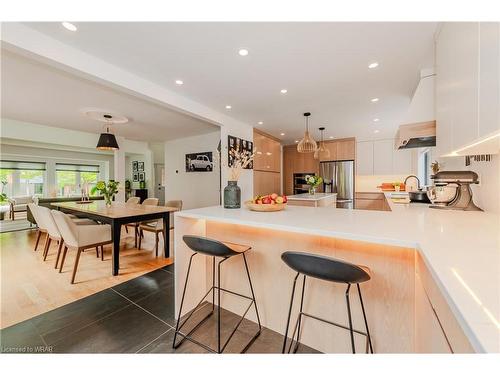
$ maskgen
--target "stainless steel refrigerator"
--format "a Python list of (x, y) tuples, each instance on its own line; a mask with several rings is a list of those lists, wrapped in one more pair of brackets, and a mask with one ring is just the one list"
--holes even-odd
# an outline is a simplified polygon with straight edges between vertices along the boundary
[(323, 191), (326, 193), (330, 192), (337, 193), (337, 208), (343, 208), (354, 209), (354, 161), (334, 161), (330, 162), (320, 162), (320, 175), (323, 179)]

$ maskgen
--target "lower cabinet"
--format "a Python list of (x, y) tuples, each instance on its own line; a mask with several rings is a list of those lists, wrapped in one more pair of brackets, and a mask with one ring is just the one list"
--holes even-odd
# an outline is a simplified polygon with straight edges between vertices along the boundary
[(281, 194), (281, 174), (278, 172), (254, 171), (254, 195), (264, 195), (274, 193)]
[(383, 193), (376, 193), (366, 192), (368, 193), (360, 192), (355, 192), (355, 209), (385, 211), (389, 211), (390, 209)]
[(415, 281), (415, 353), (452, 353), (452, 351), (436, 314), (428, 298), (419, 275), (417, 273)]

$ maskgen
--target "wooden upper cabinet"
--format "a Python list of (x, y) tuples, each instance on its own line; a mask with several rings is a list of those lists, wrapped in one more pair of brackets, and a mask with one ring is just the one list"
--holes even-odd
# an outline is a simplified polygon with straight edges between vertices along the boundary
[(325, 141), (324, 143), (325, 149), (329, 150), (330, 152), (329, 156), (327, 157), (323, 156), (325, 155), (320, 155), (320, 161), (328, 161), (337, 160), (337, 142), (331, 141)]
[(254, 170), (280, 172), (281, 168), (281, 144), (270, 136), (264, 134), (258, 131), (254, 130), (254, 147), (256, 151), (254, 158)]
[(350, 139), (348, 139), (336, 141), (337, 146), (336, 159), (334, 160), (355, 160), (355, 153), (356, 143), (354, 138)]

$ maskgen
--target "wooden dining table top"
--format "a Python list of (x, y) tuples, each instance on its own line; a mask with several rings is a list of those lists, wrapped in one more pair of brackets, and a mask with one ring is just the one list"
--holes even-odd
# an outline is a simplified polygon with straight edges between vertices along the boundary
[(108, 207), (102, 199), (98, 201), (93, 201), (89, 203), (67, 202), (51, 203), (52, 206), (63, 208), (84, 213), (94, 214), (113, 219), (115, 219), (152, 214), (164, 213), (178, 211), (178, 208), (173, 207), (146, 205), (137, 204), (133, 205), (117, 202), (113, 202), (111, 206)]

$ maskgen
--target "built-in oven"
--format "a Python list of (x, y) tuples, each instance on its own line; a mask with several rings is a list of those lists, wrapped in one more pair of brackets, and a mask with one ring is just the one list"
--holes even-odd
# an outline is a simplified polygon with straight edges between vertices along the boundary
[(316, 173), (312, 172), (308, 172), (310, 173), (294, 173), (293, 178), (293, 194), (299, 194), (308, 193), (309, 191), (309, 185), (307, 184), (306, 177), (308, 175), (313, 175)]

